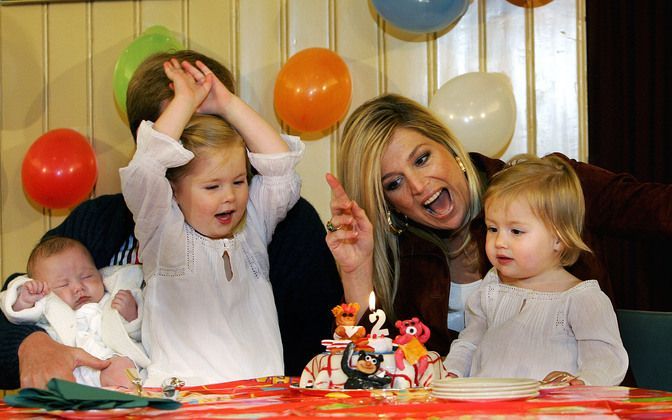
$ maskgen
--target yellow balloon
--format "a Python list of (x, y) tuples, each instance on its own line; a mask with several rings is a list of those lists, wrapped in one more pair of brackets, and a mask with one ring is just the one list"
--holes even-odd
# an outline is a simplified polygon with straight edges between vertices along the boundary
[(505, 150), (513, 135), (516, 121), (516, 106), (510, 79), (504, 73), (472, 72), (455, 77), (444, 84), (436, 93), (430, 101), (430, 108), (462, 143), (467, 151), (478, 152), (491, 157), (499, 157)]

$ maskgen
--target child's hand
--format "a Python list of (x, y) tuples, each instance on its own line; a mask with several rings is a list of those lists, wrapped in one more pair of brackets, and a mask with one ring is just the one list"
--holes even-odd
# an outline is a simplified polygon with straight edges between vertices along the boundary
[(171, 102), (177, 101), (183, 103), (187, 110), (190, 117), (208, 96), (210, 90), (211, 92), (213, 76), (207, 77), (202, 72), (194, 73), (190, 72), (184, 67), (174, 58), (169, 61), (164, 63), (164, 69), (166, 76), (172, 81), (171, 85), (175, 94)]
[(540, 382), (545, 383), (568, 383), (571, 385), (585, 385), (585, 382), (574, 375), (567, 372), (561, 371), (552, 371)]
[(19, 287), (18, 294), (16, 302), (12, 306), (13, 311), (19, 311), (25, 309), (34, 307), (35, 303), (47, 295), (50, 291), (47, 283), (33, 280), (31, 280), (26, 282)]
[(183, 69), (187, 72), (197, 81), (202, 80), (211, 83), (210, 92), (200, 104), (196, 111), (200, 113), (216, 115), (225, 117), (228, 106), (234, 96), (227, 88), (214, 74), (205, 64), (200, 61), (196, 61), (195, 66), (184, 60), (182, 64)]
[(111, 307), (117, 310), (120, 314), (126, 321), (130, 322), (138, 318), (138, 308), (137, 303), (129, 290), (119, 290), (112, 300)]

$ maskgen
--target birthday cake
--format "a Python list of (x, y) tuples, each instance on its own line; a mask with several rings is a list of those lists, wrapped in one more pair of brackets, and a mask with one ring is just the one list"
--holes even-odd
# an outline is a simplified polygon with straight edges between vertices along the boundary
[(341, 304), (332, 309), (337, 327), (334, 333), (334, 340), (326, 339), (321, 342), (326, 347), (326, 351), (313, 357), (305, 367), (300, 378), (299, 386), (303, 388), (322, 389), (401, 389), (430, 386), (433, 381), (446, 377), (447, 372), (438, 353), (426, 350), (424, 344), (430, 336), (430, 330), (417, 318), (395, 322), (400, 333), (393, 340), (387, 336), (389, 331), (376, 328), (382, 325), (385, 319), (381, 309), (370, 315), (371, 322), (378, 320), (368, 335), (363, 327), (353, 324), (360, 305), (356, 304)]

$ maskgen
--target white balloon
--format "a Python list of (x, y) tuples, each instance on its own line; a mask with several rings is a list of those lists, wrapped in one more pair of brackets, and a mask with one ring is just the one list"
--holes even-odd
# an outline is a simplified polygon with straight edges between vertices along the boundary
[(502, 73), (472, 72), (455, 77), (444, 84), (436, 93), (430, 101), (430, 108), (462, 143), (468, 152), (475, 151), (491, 157), (499, 157), (505, 150), (513, 135), (516, 119), (516, 106), (509, 77)]

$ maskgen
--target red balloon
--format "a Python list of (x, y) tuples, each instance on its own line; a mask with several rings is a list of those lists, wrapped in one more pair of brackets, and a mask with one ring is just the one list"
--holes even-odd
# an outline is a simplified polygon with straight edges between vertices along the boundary
[(344, 116), (349, 106), (352, 90), (351, 80), (348, 68), (344, 61), (335, 53), (326, 48), (310, 48), (301, 51), (292, 56), (282, 68), (277, 77), (274, 90), (274, 105), (279, 117), (291, 127), (299, 131), (312, 132), (325, 129), (334, 124)]
[(94, 151), (86, 138), (75, 130), (64, 128), (49, 131), (40, 136), (29, 148), (24, 158), (22, 166), (22, 182), (26, 194), (35, 201), (44, 207), (55, 209), (72, 207), (86, 199), (92, 190), (97, 178), (97, 165)]

